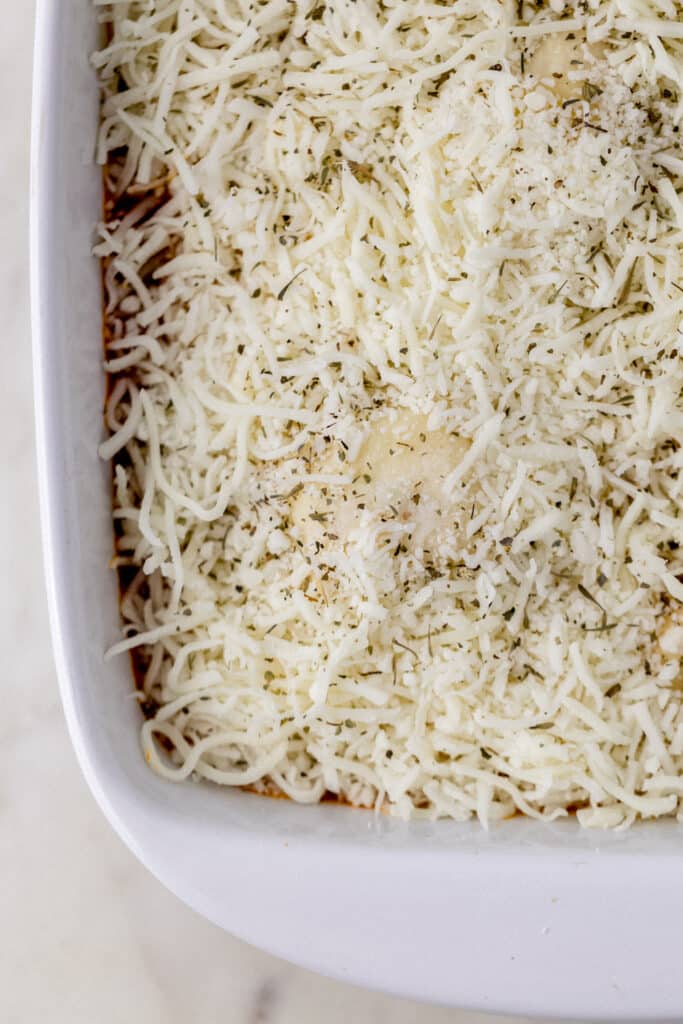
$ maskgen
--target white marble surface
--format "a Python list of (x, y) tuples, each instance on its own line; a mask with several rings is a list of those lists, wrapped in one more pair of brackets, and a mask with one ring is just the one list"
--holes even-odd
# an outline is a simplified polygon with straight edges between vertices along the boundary
[(0, 787), (0, 1020), (5, 1024), (117, 1024), (122, 1021), (173, 1024), (345, 1024), (349, 1022), (380, 1024), (493, 1022), (493, 1017), (418, 1005), (330, 982), (267, 956), (221, 932), (188, 910), (148, 875), (109, 828), (87, 790), (70, 747), (60, 707), (52, 661), (43, 589), (33, 448), (28, 307), (28, 141), (33, 0), (0, 0), (0, 7), (7, 13), (0, 38), (0, 121), (3, 145), (0, 167), (0, 329), (4, 371), (0, 381), (0, 431), (5, 443), (0, 469), (0, 644), (4, 698), (0, 719), (3, 758)]

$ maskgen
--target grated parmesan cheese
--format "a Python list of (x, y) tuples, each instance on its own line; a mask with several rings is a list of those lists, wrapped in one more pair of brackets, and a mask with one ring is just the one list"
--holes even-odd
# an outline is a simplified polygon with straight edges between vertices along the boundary
[(99, 150), (108, 198), (96, 251), (104, 265), (107, 370), (112, 376), (101, 457), (113, 460), (117, 565), (125, 567), (124, 638), (108, 654), (134, 650), (147, 717), (142, 732), (146, 760), (162, 775), (279, 790), (297, 801), (316, 802), (327, 794), (408, 817), (499, 820), (518, 812), (550, 821), (576, 808), (581, 825), (624, 828), (638, 818), (682, 814), (683, 573), (682, 468), (683, 159), (678, 141), (683, 105), (683, 10), (676, 0), (595, 0), (530, 4), (424, 0), (96, 0), (108, 39), (94, 59), (103, 87)]

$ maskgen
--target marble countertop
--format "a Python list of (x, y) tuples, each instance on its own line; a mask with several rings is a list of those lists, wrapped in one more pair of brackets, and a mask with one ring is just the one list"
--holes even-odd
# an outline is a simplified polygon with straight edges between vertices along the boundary
[(123, 1021), (174, 1024), (302, 1024), (364, 1022), (375, 1024), (484, 1024), (493, 1017), (414, 1004), (334, 983), (272, 958), (223, 933), (175, 900), (134, 858), (108, 826), (85, 786), (66, 735), (53, 666), (43, 588), (33, 441), (28, 290), (27, 216), (28, 212), (28, 149), (33, 1), (14, 3), (0, 38), (0, 111), (4, 148), (0, 169), (0, 335), (6, 369), (1, 383), (0, 426), (6, 445), (0, 469), (0, 580), (0, 642), (5, 700), (0, 725), (4, 754), (0, 785), (0, 917), (3, 923), (0, 957), (0, 1019), (6, 1024), (116, 1024)]

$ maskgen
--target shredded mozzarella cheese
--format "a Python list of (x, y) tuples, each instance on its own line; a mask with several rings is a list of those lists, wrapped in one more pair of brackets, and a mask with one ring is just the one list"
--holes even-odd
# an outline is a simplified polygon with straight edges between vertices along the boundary
[(683, 565), (682, 464), (683, 160), (678, 139), (683, 105), (683, 9), (676, 0), (592, 0), (543, 4), (428, 0), (97, 0), (108, 39), (94, 59), (104, 92), (98, 149), (108, 197), (96, 252), (105, 265), (107, 370), (112, 376), (102, 457), (115, 460), (114, 505), (126, 637), (109, 652), (137, 651), (146, 759), (164, 777), (254, 786), (313, 803), (327, 794), (408, 817), (479, 818), (483, 825), (519, 812), (549, 821), (576, 808), (582, 825), (623, 828), (639, 817), (682, 814)]

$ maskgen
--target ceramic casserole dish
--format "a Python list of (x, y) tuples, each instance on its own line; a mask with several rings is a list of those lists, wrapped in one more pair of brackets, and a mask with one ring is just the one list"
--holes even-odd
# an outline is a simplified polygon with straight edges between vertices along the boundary
[(669, 821), (611, 834), (581, 831), (573, 820), (547, 826), (516, 818), (485, 833), (478, 825), (405, 823), (337, 806), (304, 807), (203, 784), (174, 785), (157, 778), (145, 765), (139, 745), (139, 713), (127, 658), (104, 662), (103, 653), (118, 635), (117, 582), (107, 563), (112, 553), (109, 467), (98, 460), (105, 381), (102, 365), (100, 273), (90, 248), (101, 207), (101, 178), (93, 159), (98, 111), (98, 86), (88, 58), (97, 41), (96, 5), (88, 0), (38, 0), (33, 125), (32, 218), (33, 332), (38, 452), (44, 546), (53, 643), (65, 713), (80, 765), (102, 810), (124, 841), (157, 878), (189, 905), (225, 929), (277, 955), (341, 979), (424, 1000), (512, 1013), (626, 1020), (683, 1016), (683, 980), (680, 968), (680, 930), (683, 917), (683, 828)]

